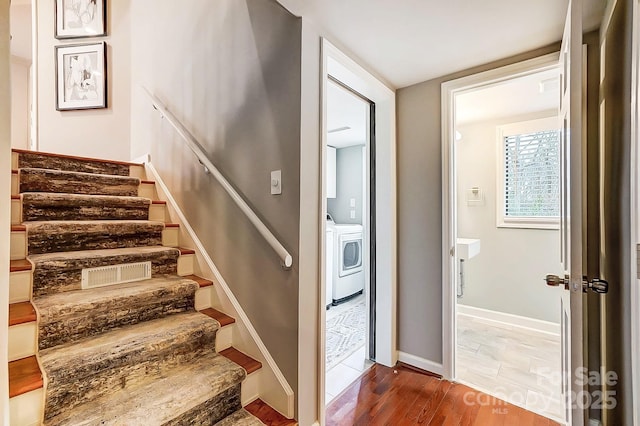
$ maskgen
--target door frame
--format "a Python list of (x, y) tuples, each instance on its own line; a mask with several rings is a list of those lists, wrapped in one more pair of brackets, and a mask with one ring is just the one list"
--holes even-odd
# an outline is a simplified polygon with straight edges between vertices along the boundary
[(559, 59), (559, 51), (535, 58), (452, 80), (444, 82), (441, 87), (442, 141), (441, 151), (442, 155), (442, 325), (443, 340), (442, 353), (442, 377), (449, 380), (455, 380), (456, 335), (457, 326), (456, 321), (456, 289), (457, 267), (455, 259), (455, 243), (457, 234), (455, 156), (455, 97), (460, 94), (483, 87), (487, 87), (499, 84), (507, 80), (532, 74), (557, 67)]
[[(640, 277), (637, 265), (638, 252), (637, 247), (640, 243), (640, 116), (640, 0), (635, 0), (632, 5), (633, 20), (632, 51), (632, 104), (631, 109), (632, 113), (631, 122), (631, 168), (632, 172), (631, 187), (631, 205), (632, 211), (631, 222), (634, 247), (632, 247), (631, 253), (636, 253), (636, 261), (631, 261), (631, 278), (636, 278), (635, 285), (631, 285), (631, 321), (632, 341), (630, 347), (635, 348), (640, 347)], [(638, 397), (640, 393), (640, 352), (636, 351), (631, 353), (632, 361), (632, 388), (634, 396), (633, 419), (634, 424), (640, 424), (640, 401)]]
[[(327, 84), (329, 75), (375, 104), (375, 168), (370, 175), (375, 175), (375, 229), (376, 259), (371, 259), (370, 263), (375, 266), (376, 318), (376, 362), (391, 367), (397, 363), (397, 315), (396, 311), (397, 289), (396, 164), (396, 137), (395, 92), (341, 51), (325, 38), (321, 40), (321, 77), (320, 174), (320, 195), (318, 216), (319, 222), (318, 236), (319, 246), (318, 258), (319, 270), (319, 317), (318, 396), (320, 424), (324, 424), (325, 408), (325, 392), (326, 312), (324, 305), (326, 286), (325, 268), (326, 236), (326, 176), (325, 167), (326, 163), (327, 129), (326, 110), (327, 102)], [(366, 226), (364, 231), (370, 236), (370, 227)]]

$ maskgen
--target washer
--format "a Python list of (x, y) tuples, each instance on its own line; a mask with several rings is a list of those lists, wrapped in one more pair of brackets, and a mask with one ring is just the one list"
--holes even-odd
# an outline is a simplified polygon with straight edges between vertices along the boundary
[(334, 230), (333, 277), (333, 306), (350, 299), (350, 298), (363, 293), (365, 281), (363, 250), (363, 229), (362, 225), (356, 224), (332, 224), (328, 223), (327, 226)]

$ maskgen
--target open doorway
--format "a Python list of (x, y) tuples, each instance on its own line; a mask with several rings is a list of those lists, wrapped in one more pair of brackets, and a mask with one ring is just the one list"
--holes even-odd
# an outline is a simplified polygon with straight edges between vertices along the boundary
[(330, 75), (327, 84), (326, 183), (326, 236), (325, 249), (326, 269), (325, 302), (326, 312), (325, 381), (326, 385), (325, 402), (329, 404), (366, 370), (372, 365), (375, 354), (375, 314), (371, 307), (375, 305), (374, 276), (371, 272), (373, 222), (372, 217), (374, 201), (371, 175), (373, 131), (372, 114), (375, 106), (372, 102)]
[(455, 257), (455, 379), (481, 391), (557, 421), (565, 419), (561, 393), (561, 361), (560, 306), (556, 290), (545, 286), (542, 280), (548, 272), (556, 270), (560, 261), (560, 134), (558, 114), (560, 93), (559, 67), (545, 66), (540, 69), (457, 93), (454, 100), (455, 140), (453, 148), (454, 202), (453, 217), (456, 242)]
[(12, 131), (11, 144), (12, 148), (25, 149), (33, 149), (32, 136), (32, 91), (33, 82), (32, 75), (33, 57), (32, 4), (31, 0), (13, 0), (10, 6), (11, 38), (10, 52), (11, 82), (11, 125)]

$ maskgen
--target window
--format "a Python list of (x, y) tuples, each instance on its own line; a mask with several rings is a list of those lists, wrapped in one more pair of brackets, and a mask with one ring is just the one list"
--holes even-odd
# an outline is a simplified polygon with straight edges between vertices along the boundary
[(557, 229), (559, 226), (560, 198), (560, 135), (557, 118), (553, 117), (547, 119), (535, 120), (498, 127), (498, 138), (501, 169), (498, 188), (498, 227)]

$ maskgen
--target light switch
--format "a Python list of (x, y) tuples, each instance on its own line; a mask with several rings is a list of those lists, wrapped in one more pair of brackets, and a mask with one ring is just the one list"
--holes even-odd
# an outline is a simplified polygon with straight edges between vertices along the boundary
[(282, 189), (281, 170), (271, 171), (270, 187), (271, 185), (271, 194), (274, 195), (279, 195), (282, 193)]
[(350, 217), (351, 219), (355, 219), (356, 217), (356, 210), (350, 210)]
[(356, 207), (356, 199), (354, 198), (350, 198), (350, 207)]

